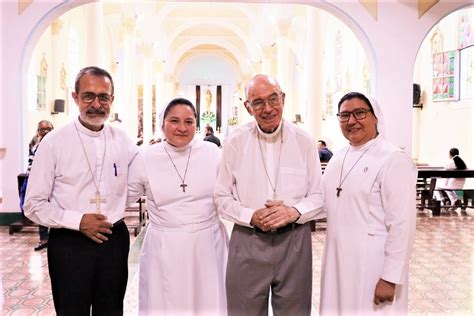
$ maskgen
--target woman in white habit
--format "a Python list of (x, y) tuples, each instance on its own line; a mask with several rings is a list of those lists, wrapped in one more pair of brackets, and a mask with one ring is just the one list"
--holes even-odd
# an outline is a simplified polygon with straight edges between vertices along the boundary
[(193, 104), (185, 98), (172, 99), (162, 113), (162, 128), (166, 140), (142, 150), (130, 167), (129, 177), (129, 203), (133, 202), (145, 194), (150, 223), (147, 230), (140, 258), (139, 279), (139, 315), (226, 315), (225, 274), (228, 250), (228, 236), (224, 227), (218, 216), (213, 200), (213, 192), (220, 159), (220, 149), (211, 143), (195, 139), (197, 114)]

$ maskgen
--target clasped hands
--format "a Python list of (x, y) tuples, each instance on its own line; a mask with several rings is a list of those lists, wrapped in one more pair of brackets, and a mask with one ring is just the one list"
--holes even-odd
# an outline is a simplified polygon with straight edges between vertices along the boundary
[(112, 233), (111, 229), (114, 225), (106, 221), (107, 217), (101, 214), (84, 214), (81, 220), (80, 225), (80, 231), (85, 235), (92, 240), (97, 243), (102, 243), (108, 240), (107, 235), (113, 234)]
[(394, 296), (395, 296), (395, 292), (396, 284), (393, 283), (382, 279), (379, 279), (376, 286), (374, 293), (374, 305), (378, 305), (385, 302), (393, 302)]
[(300, 216), (300, 214), (296, 208), (284, 205), (282, 201), (267, 200), (264, 208), (258, 209), (253, 213), (252, 218), (250, 224), (257, 227), (263, 231), (267, 231), (272, 230), (285, 226), (290, 223), (295, 222)]

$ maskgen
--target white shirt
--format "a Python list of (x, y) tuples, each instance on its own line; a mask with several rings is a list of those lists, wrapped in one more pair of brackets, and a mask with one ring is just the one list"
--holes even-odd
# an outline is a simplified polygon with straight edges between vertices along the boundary
[[(273, 134), (266, 134), (259, 130), (255, 120), (235, 130), (224, 142), (222, 159), (214, 195), (219, 211), (224, 218), (240, 225), (250, 227), (251, 218), (256, 209), (263, 208), (266, 200), (273, 199), (273, 188), (275, 188), (277, 200), (282, 200), (285, 205), (294, 207), (302, 214), (296, 223), (304, 223), (317, 217), (323, 210), (323, 203), (320, 185), (322, 177), (320, 163), (316, 148), (309, 134), (285, 120)], [(265, 165), (261, 157), (265, 160)]]
[[(97, 213), (95, 201), (96, 188), (87, 162), (86, 154), (99, 187), (100, 197), (106, 201), (100, 204), (100, 213), (106, 216), (108, 221), (113, 223), (124, 217), (127, 192), (128, 168), (137, 153), (138, 149), (129, 137), (122, 130), (106, 125), (102, 130), (97, 132), (87, 129), (77, 120), (47, 134), (42, 141), (35, 155), (28, 183), (24, 207), (25, 215), (35, 222), (48, 227), (73, 229), (78, 230), (83, 214), (90, 213)], [(102, 165), (104, 149), (106, 154)]]

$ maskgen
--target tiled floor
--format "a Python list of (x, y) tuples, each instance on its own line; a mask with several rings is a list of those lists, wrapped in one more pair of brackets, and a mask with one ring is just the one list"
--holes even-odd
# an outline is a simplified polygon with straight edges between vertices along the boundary
[[(473, 298), (474, 286), (474, 218), (466, 215), (445, 215), (435, 218), (421, 215), (418, 219), (416, 241), (411, 259), (409, 311), (411, 315), (474, 315), (474, 302)], [(47, 265), (46, 251), (34, 252), (33, 247), (37, 241), (37, 231), (31, 228), (13, 235), (8, 235), (8, 226), (0, 228), (0, 240), (1, 252), (0, 269), (3, 279), (5, 302), (2, 315), (54, 315)], [(130, 277), (125, 302), (126, 315), (137, 315), (137, 286), (138, 282), (137, 271), (138, 256), (142, 240), (141, 236), (135, 239), (132, 234), (133, 244), (130, 256)], [(313, 235), (314, 264), (313, 283), (313, 314), (317, 315), (319, 295), (320, 259), (322, 253), (324, 238), (324, 229), (318, 229)]]

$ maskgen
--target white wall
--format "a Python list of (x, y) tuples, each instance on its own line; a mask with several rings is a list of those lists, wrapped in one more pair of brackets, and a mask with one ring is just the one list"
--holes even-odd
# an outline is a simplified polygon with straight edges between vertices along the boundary
[[(432, 90), (433, 70), (431, 44), (430, 40), (435, 30), (431, 30), (420, 48), (415, 67), (414, 81), (419, 83), (424, 94), (422, 110), (416, 109), (418, 123), (416, 127), (418, 139), (414, 140), (415, 145), (414, 152), (418, 152), (417, 161), (433, 165), (444, 166), (448, 158), (448, 152), (451, 147), (459, 148), (461, 156), (471, 168), (474, 167), (474, 142), (473, 138), (474, 130), (473, 124), (474, 108), (474, 102), (473, 98), (455, 101), (433, 102), (432, 97)], [(458, 37), (458, 20), (459, 12), (454, 12), (442, 20), (438, 26), (444, 36), (443, 51), (455, 50), (459, 48)], [(474, 13), (474, 8), (463, 9)], [(470, 88), (474, 91), (474, 82)]]

